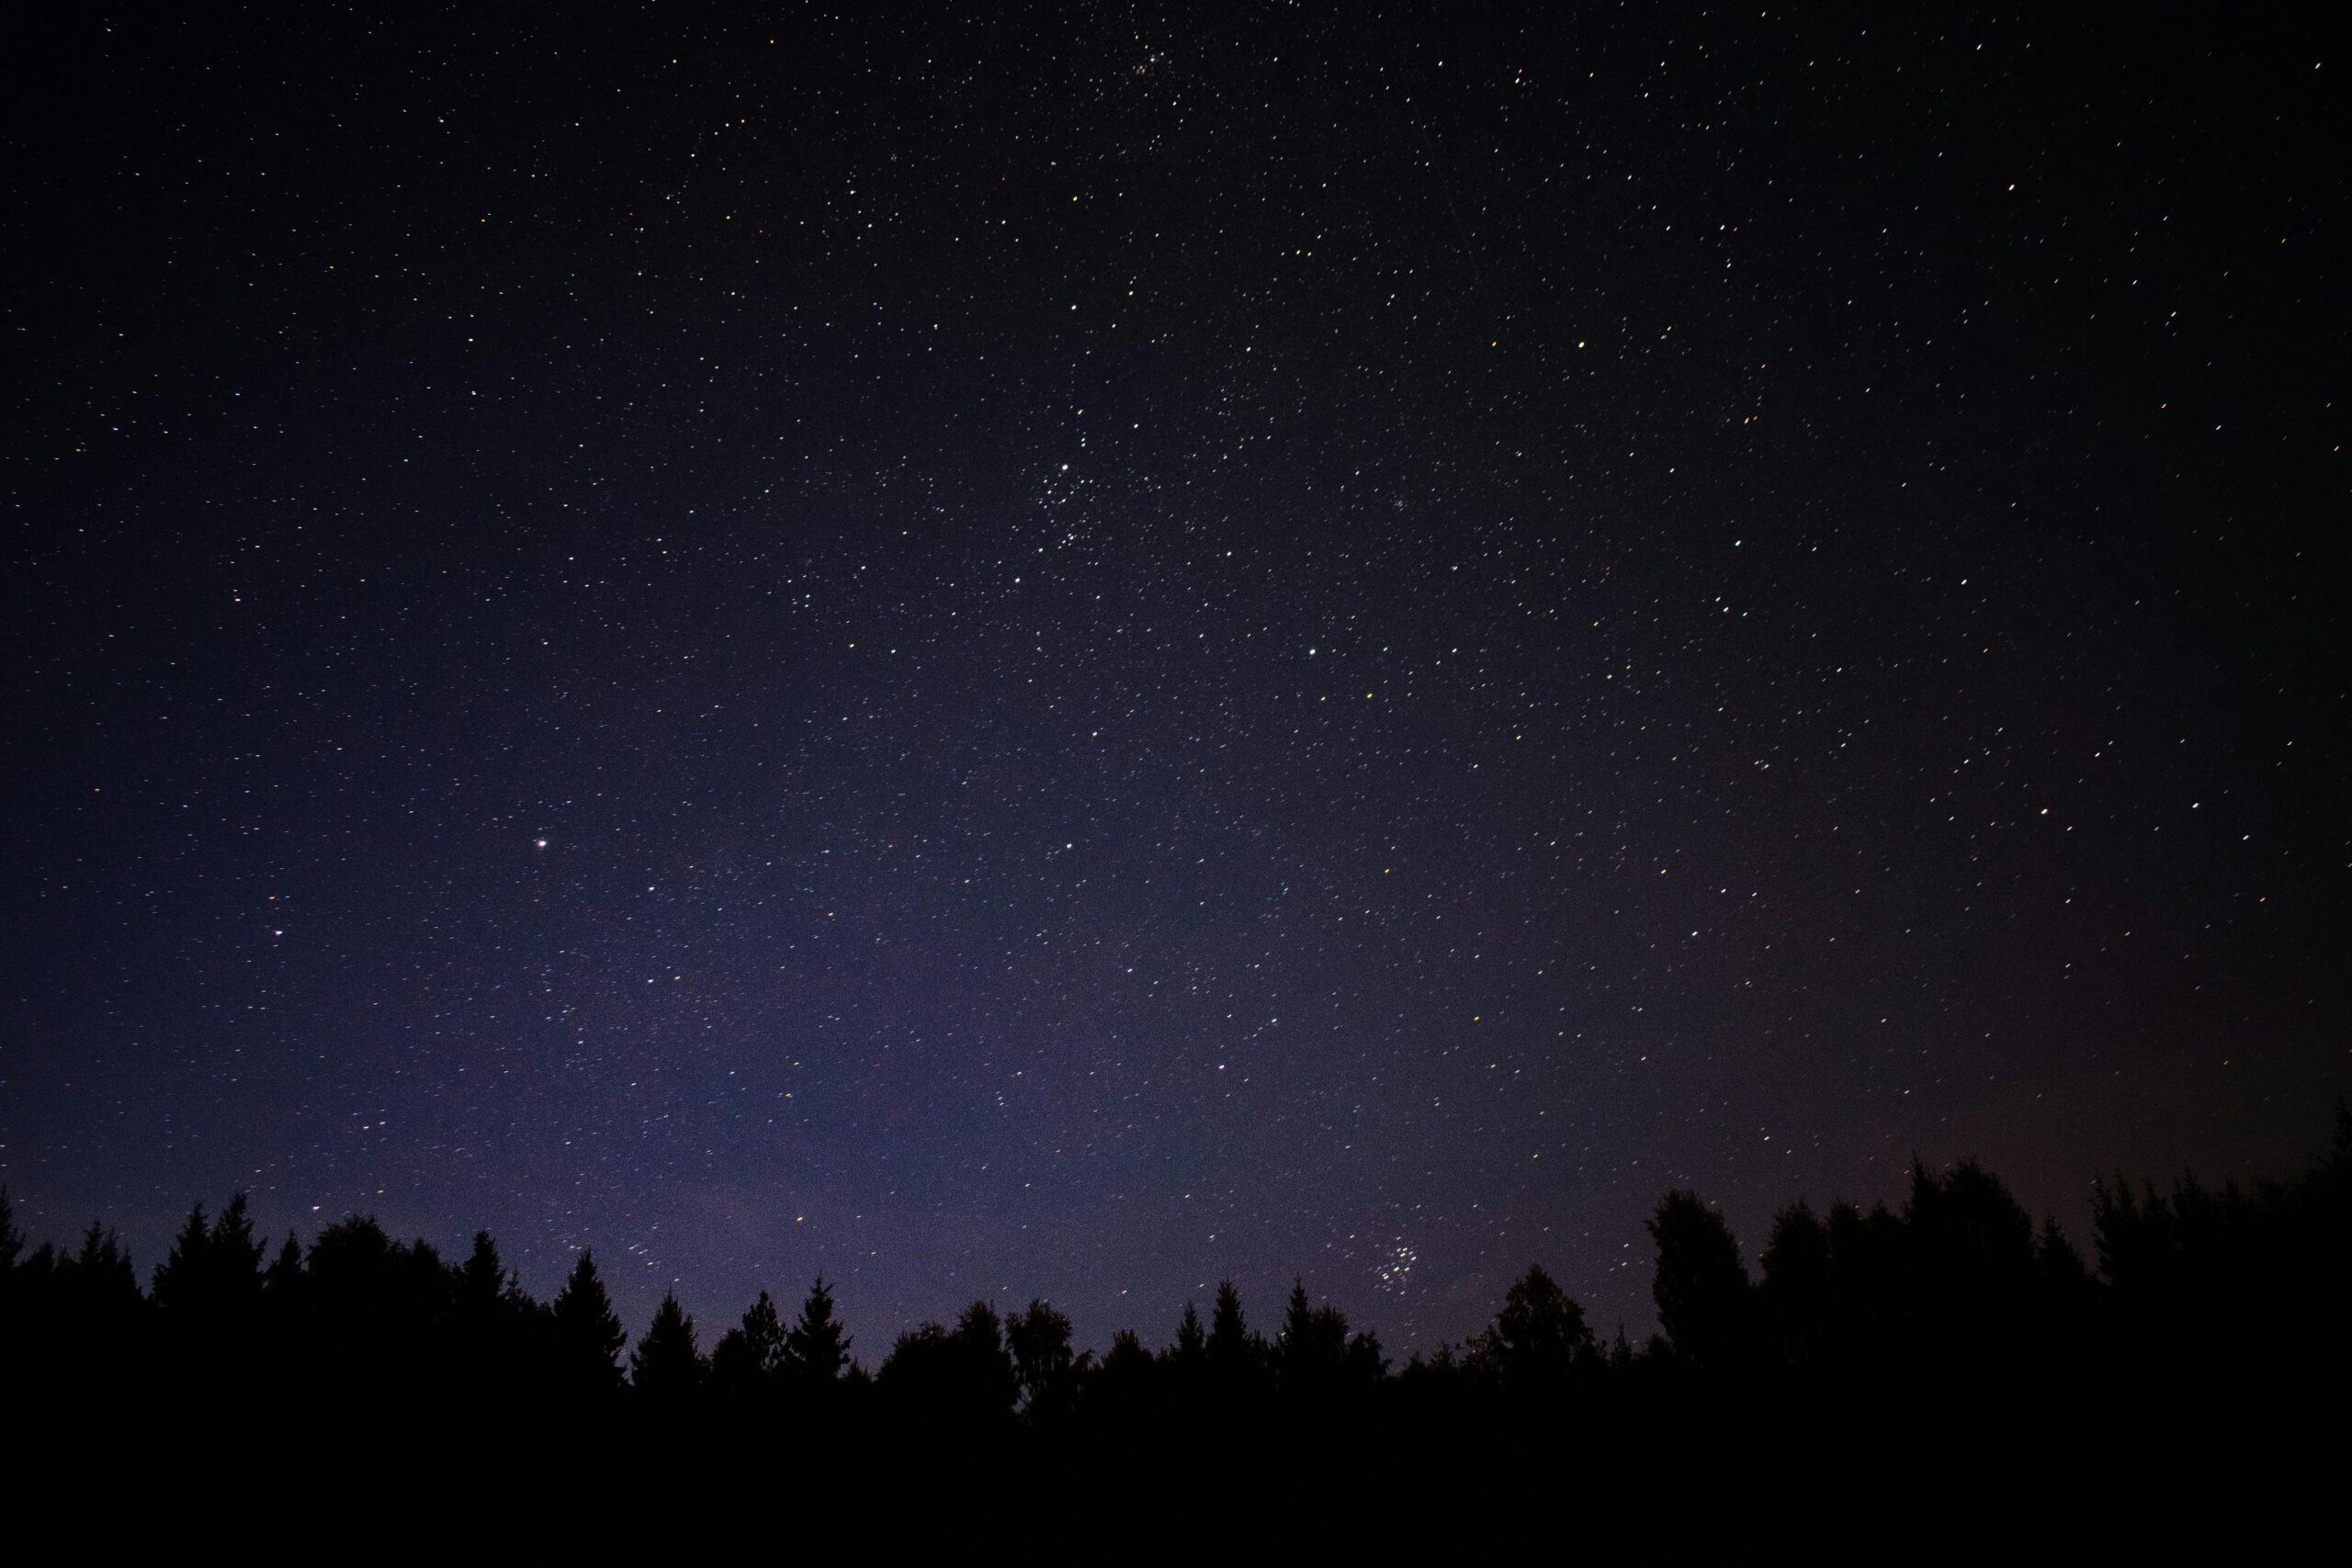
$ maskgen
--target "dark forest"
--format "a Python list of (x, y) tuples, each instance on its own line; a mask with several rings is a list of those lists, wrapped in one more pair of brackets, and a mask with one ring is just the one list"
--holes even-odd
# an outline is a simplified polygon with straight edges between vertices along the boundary
[[(1929, 1529), (1932, 1540), (1995, 1540), (2028, 1527), (2153, 1547), (2187, 1527), (2279, 1529), (2298, 1510), (2294, 1464), (2328, 1461), (2283, 1439), (2296, 1414), (2337, 1431), (2347, 1368), (2342, 1316), (2352, 1273), (2352, 1112), (2338, 1107), (2331, 1146), (2299, 1179), (2239, 1185), (2102, 1179), (2094, 1193), (2089, 1256), (1973, 1160), (1935, 1171), (1915, 1161), (1902, 1206), (1792, 1203), (1779, 1213), (1754, 1272), (1724, 1219), (1693, 1190), (1667, 1192), (1649, 1219), (1658, 1333), (1638, 1344), (1595, 1323), (1542, 1267), (1530, 1266), (1470, 1339), (1403, 1360), (1298, 1284), (1278, 1308), (1244, 1303), (1230, 1281), (1178, 1314), (1162, 1343), (1129, 1328), (1100, 1352), (1073, 1346), (1070, 1321), (1042, 1299), (1014, 1308), (982, 1299), (876, 1347), (859, 1343), (820, 1278), (796, 1307), (763, 1293), (729, 1325), (700, 1326), (670, 1294), (638, 1333), (618, 1318), (589, 1249), (550, 1302), (525, 1291), (484, 1230), (459, 1257), (357, 1215), (275, 1244), (254, 1232), (243, 1194), (193, 1211), (149, 1281), (98, 1220), (74, 1243), (30, 1246), (0, 1193), (0, 1334), (13, 1427), (85, 1436), (129, 1413), (166, 1444), (222, 1444), (298, 1468), (350, 1454), (418, 1481), (493, 1470), (501, 1500), (533, 1483), (601, 1518), (679, 1513), (741, 1525), (786, 1495), (810, 1528), (894, 1518), (922, 1526), (927, 1506), (1075, 1489), (1029, 1527), (1125, 1529), (1136, 1551), (1204, 1527), (1180, 1508), (1143, 1534), (1118, 1499), (1138, 1485), (1167, 1509), (1170, 1483), (1216, 1491), (1224, 1517), (1336, 1530), (1512, 1529), (1542, 1514), (1590, 1545), (1675, 1556), (1855, 1545), (1844, 1532)], [(594, 1493), (614, 1466), (632, 1479), (619, 1494)], [(2056, 1495), (2033, 1474), (2073, 1478), (2082, 1495)], [(2173, 1493), (2148, 1467), (2186, 1465)]]

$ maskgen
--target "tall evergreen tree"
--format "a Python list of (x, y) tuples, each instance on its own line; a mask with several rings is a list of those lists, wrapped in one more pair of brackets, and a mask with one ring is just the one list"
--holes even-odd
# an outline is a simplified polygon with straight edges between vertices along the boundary
[(214, 1284), (224, 1301), (236, 1310), (246, 1310), (259, 1292), (264, 1245), (254, 1235), (244, 1192), (233, 1192), (228, 1203), (216, 1218), (209, 1242)]
[(145, 1303), (139, 1292), (131, 1257), (120, 1245), (115, 1231), (94, 1219), (86, 1229), (77, 1252), (61, 1260), (56, 1271), (67, 1300), (79, 1312), (96, 1318), (119, 1319), (135, 1312)]
[(673, 1292), (667, 1292), (656, 1310), (648, 1331), (629, 1357), (631, 1386), (640, 1393), (658, 1400), (674, 1402), (688, 1398), (702, 1386), (707, 1368), (698, 1349), (693, 1319), (684, 1312)]
[(151, 1299), (164, 1312), (179, 1314), (194, 1313), (204, 1304), (209, 1282), (210, 1228), (202, 1202), (196, 1203), (177, 1233), (165, 1259), (156, 1267), (151, 1285)]
[(1324, 1404), (1336, 1395), (1347, 1364), (1348, 1333), (1344, 1315), (1329, 1304), (1313, 1306), (1301, 1280), (1295, 1280), (1287, 1302), (1283, 1326), (1274, 1345), (1274, 1368), (1284, 1395), (1310, 1404)]
[(1189, 1367), (1198, 1366), (1205, 1355), (1205, 1334), (1195, 1305), (1188, 1300), (1181, 1315), (1170, 1356), (1178, 1364)]
[(264, 1274), (265, 1295), (272, 1297), (289, 1296), (297, 1287), (301, 1277), (303, 1259), (301, 1248), (294, 1233), (289, 1230), (285, 1241)]
[(815, 1280), (796, 1321), (786, 1336), (785, 1349), (791, 1375), (797, 1380), (829, 1384), (841, 1376), (849, 1364), (852, 1340), (836, 1316), (831, 1291), (821, 1276)]
[(556, 1374), (562, 1388), (580, 1397), (595, 1397), (612, 1393), (620, 1386), (621, 1371), (617, 1358), (627, 1342), (626, 1333), (595, 1268), (592, 1249), (583, 1249), (566, 1282), (550, 1305), (550, 1325)]
[(469, 1258), (457, 1270), (457, 1299), (462, 1316), (487, 1322), (497, 1314), (516, 1283), (504, 1269), (492, 1235), (485, 1229), (475, 1232)]
[(1238, 1290), (1229, 1277), (1219, 1282), (1214, 1301), (1209, 1333), (1204, 1350), (1210, 1365), (1228, 1373), (1245, 1368), (1252, 1357), (1250, 1337)]

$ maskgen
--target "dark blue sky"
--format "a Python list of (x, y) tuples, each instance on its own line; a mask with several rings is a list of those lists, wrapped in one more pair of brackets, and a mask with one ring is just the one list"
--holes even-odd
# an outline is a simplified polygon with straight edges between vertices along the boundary
[(1265, 1314), (1296, 1274), (1399, 1351), (1472, 1330), (1530, 1260), (1556, 1271), (1602, 1325), (1648, 1325), (1645, 1213), (1668, 1186), (1698, 1185), (1754, 1248), (1785, 1201), (1898, 1195), (1907, 1161), (1978, 1154), (2078, 1235), (2095, 1170), (2288, 1170), (2318, 1145), (2346, 1072), (2346, 744), (2341, 588), (2321, 559), (2345, 513), (2344, 105), (2302, 10), (2119, 36), (2043, 12), (1577, 13), (1239, 7), (1214, 20), (1117, 7), (734, 23), (291, 16), (270, 24), (52, 18), (8, 51), (7, 1029), (0, 1034), (0, 1171), (36, 1235), (119, 1224), (145, 1272), (189, 1202), (243, 1189), (277, 1232), (365, 1212), (451, 1248), (485, 1225), (542, 1295), (593, 1245), (634, 1329), (672, 1283), (713, 1336), (763, 1284), (793, 1298), (821, 1269), (869, 1361), (916, 1318), (1047, 1295), (1094, 1345), (1130, 1323), (1155, 1342), (1224, 1273)]

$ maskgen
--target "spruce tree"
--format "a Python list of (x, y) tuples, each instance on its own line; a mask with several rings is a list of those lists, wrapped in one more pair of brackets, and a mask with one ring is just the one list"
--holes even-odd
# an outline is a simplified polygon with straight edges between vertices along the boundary
[(202, 1202), (195, 1204), (175, 1238), (166, 1258), (157, 1266), (151, 1285), (151, 1298), (161, 1310), (173, 1314), (187, 1314), (197, 1311), (204, 1302), (209, 1261), (210, 1227)]
[(820, 1276), (814, 1282), (797, 1320), (785, 1337), (785, 1350), (790, 1374), (800, 1381), (831, 1384), (848, 1367), (851, 1338), (834, 1314), (834, 1303), (829, 1285)]
[(684, 1314), (673, 1292), (668, 1292), (657, 1308), (647, 1333), (630, 1355), (630, 1383), (639, 1393), (658, 1400), (677, 1401), (690, 1396), (701, 1386), (707, 1367), (699, 1352), (692, 1317)]
[(1188, 1300), (1180, 1319), (1175, 1339), (1170, 1354), (1177, 1362), (1187, 1367), (1198, 1366), (1205, 1352), (1205, 1334), (1195, 1306)]
[(550, 1325), (559, 1381), (567, 1391), (582, 1398), (607, 1395), (620, 1387), (621, 1374), (617, 1358), (627, 1342), (627, 1335), (594, 1264), (593, 1249), (584, 1249), (566, 1282), (550, 1305)]

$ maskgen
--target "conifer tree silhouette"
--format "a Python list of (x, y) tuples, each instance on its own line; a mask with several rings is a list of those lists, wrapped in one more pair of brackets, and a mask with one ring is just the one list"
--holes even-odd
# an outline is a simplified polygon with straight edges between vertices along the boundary
[(793, 1380), (805, 1383), (831, 1384), (849, 1367), (852, 1340), (836, 1315), (831, 1289), (820, 1275), (815, 1280), (797, 1318), (786, 1335), (784, 1344), (786, 1367)]
[(462, 1314), (485, 1322), (494, 1318), (514, 1283), (503, 1266), (492, 1237), (487, 1230), (478, 1230), (473, 1236), (471, 1249), (465, 1263), (458, 1268), (457, 1300)]
[(566, 1282), (551, 1303), (552, 1352), (556, 1359), (555, 1374), (564, 1391), (572, 1398), (597, 1399), (619, 1389), (622, 1375), (617, 1358), (628, 1338), (594, 1265), (592, 1249), (583, 1249)]
[(2089, 1273), (2079, 1253), (2062, 1232), (2054, 1216), (2046, 1216), (2034, 1247), (2034, 1264), (2046, 1290), (2058, 1295), (2072, 1295), (2088, 1288)]
[(1328, 1406), (1338, 1397), (1347, 1366), (1348, 1329), (1345, 1318), (1335, 1307), (1312, 1305), (1302, 1280), (1296, 1280), (1287, 1300), (1283, 1325), (1273, 1345), (1273, 1367), (1281, 1391), (1294, 1404), (1317, 1408)]
[(206, 1292), (210, 1229), (202, 1202), (196, 1203), (176, 1235), (165, 1260), (157, 1266), (150, 1288), (150, 1297), (161, 1310), (170, 1313), (192, 1313), (203, 1303)]
[(541, 1310), (523, 1289), (517, 1276), (506, 1269), (489, 1231), (476, 1231), (468, 1258), (452, 1271), (450, 1324), (452, 1374), (461, 1386), (476, 1393), (497, 1387), (516, 1389), (528, 1385), (536, 1372), (530, 1332)]
[(676, 1404), (687, 1400), (702, 1387), (707, 1369), (699, 1351), (693, 1319), (684, 1312), (673, 1291), (666, 1292), (654, 1314), (646, 1334), (629, 1358), (631, 1387), (639, 1394), (657, 1401)]
[[(1162, 1356), (1123, 1329), (1100, 1362), (1076, 1348), (1069, 1318), (1040, 1298), (1006, 1322), (986, 1300), (899, 1337), (876, 1381), (853, 1363), (829, 1287), (820, 1279), (790, 1327), (763, 1292), (706, 1364), (684, 1306), (668, 1293), (621, 1371), (627, 1338), (588, 1252), (548, 1307), (526, 1293), (486, 1232), (454, 1266), (425, 1240), (397, 1243), (366, 1215), (334, 1221), (308, 1247), (289, 1234), (266, 1269), (241, 1197), (186, 1217), (146, 1298), (118, 1235), (95, 1221), (74, 1249), (29, 1243), (0, 1192), (0, 1428), (39, 1434), (119, 1410), (162, 1422), (184, 1413), (232, 1443), (271, 1430), (333, 1444), (374, 1438), (404, 1451), (444, 1432), (449, 1410), (495, 1408), (560, 1431), (594, 1409), (676, 1453), (692, 1426), (650, 1423), (701, 1409), (695, 1390), (724, 1387), (742, 1436), (820, 1431), (861, 1444), (933, 1444), (975, 1460), (973, 1493), (1057, 1464), (1080, 1486), (1099, 1455), (1158, 1470), (1203, 1453), (1218, 1465), (1281, 1474), (1294, 1501), (1347, 1477), (1360, 1454), (1401, 1453), (1408, 1472), (1436, 1487), (1485, 1486), (1504, 1500), (1578, 1488), (1591, 1533), (1674, 1551), (1706, 1544), (1686, 1527), (1726, 1486), (1767, 1497), (1803, 1483), (1796, 1458), (1857, 1431), (1915, 1427), (1907, 1463), (1940, 1485), (1993, 1486), (1993, 1454), (2035, 1456), (2034, 1438), (2098, 1416), (2239, 1432), (2341, 1400), (2352, 1358), (2337, 1318), (2352, 1276), (2352, 1119), (2339, 1111), (2332, 1148), (2297, 1181), (2099, 1185), (2093, 1205), (2101, 1269), (2094, 1275), (2052, 1219), (2035, 1229), (2003, 1184), (1972, 1162), (1914, 1172), (1904, 1210), (1793, 1202), (1778, 1216), (1753, 1287), (1725, 1223), (1689, 1191), (1668, 1193), (1649, 1221), (1658, 1257), (1653, 1293), (1668, 1337), (1597, 1348), (1580, 1305), (1539, 1265), (1520, 1275), (1467, 1349), (1420, 1349), (1393, 1379), (1377, 1341), (1295, 1281), (1272, 1344), (1250, 1328), (1231, 1280), (1220, 1282), (1209, 1324), (1189, 1302)], [(1860, 1529), (1901, 1493), (1892, 1462), (1874, 1476), (1839, 1517)], [(1770, 1418), (1770, 1448), (1736, 1441), (1739, 1410)], [(1674, 1466), (1635, 1459), (1673, 1444)]]
[(140, 1294), (130, 1255), (122, 1248), (113, 1229), (94, 1219), (85, 1231), (77, 1252), (63, 1259), (56, 1269), (64, 1299), (74, 1311), (89, 1321), (118, 1325), (138, 1313), (147, 1303)]
[(1205, 1346), (1207, 1364), (1223, 1378), (1236, 1378), (1247, 1370), (1252, 1359), (1250, 1340), (1238, 1292), (1230, 1278), (1220, 1280), (1214, 1301), (1209, 1335)]
[(1197, 1367), (1205, 1356), (1205, 1334), (1195, 1305), (1188, 1300), (1181, 1315), (1174, 1341), (1169, 1354), (1175, 1361), (1189, 1368)]

